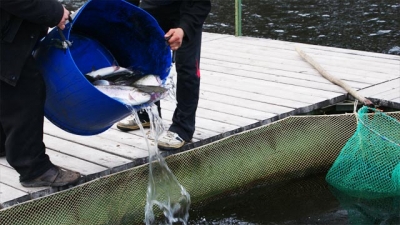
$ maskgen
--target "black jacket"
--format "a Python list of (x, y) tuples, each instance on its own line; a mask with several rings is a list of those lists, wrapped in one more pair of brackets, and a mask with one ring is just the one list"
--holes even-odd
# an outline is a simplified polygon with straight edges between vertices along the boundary
[[(176, 28), (178, 27), (183, 29), (185, 34), (185, 39), (189, 40), (194, 36), (195, 32), (201, 30), (204, 22), (208, 15), (211, 9), (211, 0), (142, 0), (140, 7), (156, 17), (161, 26), (165, 21), (163, 20), (171, 20), (175, 23), (168, 28)], [(168, 30), (163, 30), (166, 32)], [(164, 26), (161, 27), (165, 28)]]
[(48, 28), (56, 26), (62, 19), (64, 12), (63, 5), (56, 0), (32, 0), (28, 1), (24, 0), (0, 0), (1, 31), (0, 38), (1, 39), (0, 54), (0, 79), (9, 84), (15, 86), (18, 80), (25, 62), (32, 53), (37, 42), (47, 34)]

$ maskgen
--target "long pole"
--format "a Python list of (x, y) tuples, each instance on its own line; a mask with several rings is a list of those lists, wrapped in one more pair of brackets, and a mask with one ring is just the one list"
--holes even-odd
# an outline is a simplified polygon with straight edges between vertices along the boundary
[(364, 103), (364, 105), (373, 105), (373, 102), (366, 98), (360, 94), (346, 83), (343, 81), (337, 78), (332, 75), (327, 71), (318, 63), (297, 46), (295, 48), (299, 55), (315, 68), (323, 77), (335, 84), (341, 87), (349, 93), (355, 98), (360, 101)]
[(235, 0), (235, 36), (242, 36), (242, 27), (241, 23), (242, 21), (241, 17), (242, 13), (242, 7), (241, 0)]

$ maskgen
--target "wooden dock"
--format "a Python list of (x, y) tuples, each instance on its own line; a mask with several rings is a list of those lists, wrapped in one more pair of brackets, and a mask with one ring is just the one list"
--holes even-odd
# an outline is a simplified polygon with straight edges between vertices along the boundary
[[(300, 57), (294, 47), (298, 46), (332, 75), (346, 82), (364, 96), (382, 105), (400, 110), (400, 56), (280, 41), (209, 33), (204, 33), (202, 49), (201, 74), (201, 93), (196, 122), (196, 131), (192, 142), (184, 146), (183, 151), (209, 143), (230, 135), (259, 126), (293, 115), (305, 113), (344, 101), (351, 98), (342, 88), (331, 83), (320, 75), (316, 70)], [(137, 166), (147, 162), (148, 152), (145, 140), (140, 131), (122, 132), (114, 127), (100, 134), (93, 136), (79, 136), (65, 132), (49, 122), (45, 120), (44, 131), (44, 141), (47, 147), (47, 152), (54, 164), (78, 171), (83, 175), (83, 182)], [(25, 188), (20, 185), (17, 172), (7, 162), (3, 156), (0, 160), (0, 205), (4, 208), (60, 191), (55, 188)], [(174, 103), (162, 100), (162, 113), (166, 126), (171, 123), (171, 118), (175, 107)], [(177, 152), (162, 152), (165, 156)]]

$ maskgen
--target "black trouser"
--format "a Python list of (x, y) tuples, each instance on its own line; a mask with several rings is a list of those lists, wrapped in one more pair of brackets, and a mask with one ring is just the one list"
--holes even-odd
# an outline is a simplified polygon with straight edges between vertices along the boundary
[(46, 92), (43, 78), (35, 66), (34, 58), (30, 57), (27, 61), (23, 69), (19, 80), (16, 86), (14, 87), (0, 80), (0, 139), (0, 151), (5, 151), (7, 160), (12, 167), (20, 174), (20, 181), (27, 181), (36, 178), (53, 166), (45, 152), (45, 146), (43, 142), (44, 105)]
[[(202, 33), (202, 28), (200, 27), (196, 33), (191, 39), (190, 41), (184, 38), (182, 45), (176, 52), (176, 68), (177, 74), (176, 97), (178, 103), (172, 118), (172, 124), (169, 130), (178, 134), (183, 140), (188, 141), (192, 139), (195, 129), (195, 120), (199, 97), (200, 79), (200, 73), (199, 69), (200, 61), (200, 56)], [(161, 7), (150, 9), (142, 8), (147, 11), (158, 21), (161, 28), (166, 32), (170, 29), (178, 27), (179, 8), (172, 9), (170, 8)], [(139, 113), (139, 118), (142, 119), (148, 120), (148, 116), (144, 113)]]

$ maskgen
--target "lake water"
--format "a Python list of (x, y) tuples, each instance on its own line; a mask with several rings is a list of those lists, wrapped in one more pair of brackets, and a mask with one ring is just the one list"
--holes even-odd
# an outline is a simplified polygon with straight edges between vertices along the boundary
[(375, 224), (388, 225), (396, 225), (400, 224), (400, 197), (394, 197), (378, 199), (362, 199), (357, 197), (353, 197), (334, 189), (325, 182), (325, 174), (321, 174), (299, 180), (294, 180), (272, 186), (258, 186), (244, 192), (232, 194), (209, 202), (203, 206), (197, 207), (193, 206), (190, 212), (190, 219), (189, 224), (246, 224), (269, 225), (284, 224), (288, 225), (311, 224), (334, 224), (371, 225)]
[[(242, 34), (246, 36), (257, 37), (335, 47), (400, 55), (400, 2), (396, 0), (375, 1), (371, 0), (242, 0)], [(234, 11), (234, 0), (213, 0), (213, 10), (205, 26), (205, 31), (217, 33), (235, 34)]]
[[(389, 54), (400, 55), (400, 2), (396, 0), (274, 0), (242, 0), (242, 35), (248, 36), (303, 43), (344, 48)], [(212, 0), (212, 10), (204, 25), (204, 31), (214, 33), (235, 34), (235, 0)], [(87, 1), (77, 0), (61, 0), (69, 10), (75, 10)]]

